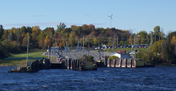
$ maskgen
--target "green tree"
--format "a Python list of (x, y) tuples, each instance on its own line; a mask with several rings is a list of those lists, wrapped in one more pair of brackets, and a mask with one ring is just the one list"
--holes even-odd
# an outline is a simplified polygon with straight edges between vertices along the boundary
[(61, 21), (59, 25), (57, 25), (57, 32), (61, 32), (64, 28), (65, 30), (66, 25), (63, 23)]
[(10, 51), (11, 53), (12, 41), (8, 39), (6, 39), (1, 42), (4, 47), (3, 49), (4, 51), (5, 56), (9, 56)]
[(0, 39), (2, 39), (2, 35), (4, 34), (4, 30), (2, 25), (0, 25)]
[(146, 31), (141, 31), (136, 35), (140, 35), (141, 44), (143, 44), (147, 43), (147, 35), (148, 35)]
[(12, 29), (9, 35), (9, 39), (12, 41), (16, 40), (15, 39), (15, 35)]
[(98, 46), (98, 42), (97, 38), (94, 37), (93, 40), (93, 45)]
[(46, 34), (44, 34), (43, 32), (39, 34), (38, 37), (39, 48), (44, 48), (42, 49), (46, 48), (46, 46), (44, 42), (44, 40), (46, 36)]
[(74, 46), (76, 42), (75, 41), (75, 37), (76, 33), (73, 31), (69, 34), (68, 43), (72, 46)]
[(154, 37), (155, 41), (158, 41), (160, 38), (160, 34), (159, 36), (160, 32), (160, 26), (155, 26), (154, 29)]
[(20, 30), (18, 29), (16, 33), (16, 35), (17, 39), (16, 37), (17, 41), (16, 39), (18, 46), (20, 44), (21, 36)]
[(1, 39), (0, 42), (0, 59), (5, 57), (4, 49), (4, 45), (1, 43)]
[(165, 40), (161, 40), (154, 43), (154, 44), (150, 46), (150, 50), (153, 54), (154, 56), (154, 60), (153, 58), (154, 63), (161, 63), (165, 61), (166, 60), (165, 55), (165, 53), (163, 53), (163, 45), (165, 42)]
[(23, 32), (26, 33), (28, 32), (25, 26), (24, 26), (20, 28), (20, 32), (22, 35)]

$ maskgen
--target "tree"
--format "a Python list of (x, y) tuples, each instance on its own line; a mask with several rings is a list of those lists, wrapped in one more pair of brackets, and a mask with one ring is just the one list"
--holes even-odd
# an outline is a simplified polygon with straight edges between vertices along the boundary
[(50, 35), (46, 35), (46, 37), (44, 41), (46, 47), (47, 46), (49, 45), (51, 48), (52, 44), (52, 39), (48, 36)]
[(16, 33), (17, 39), (17, 43), (19, 47), (21, 36), (21, 34), (19, 28)]
[(12, 29), (9, 35), (9, 39), (12, 41), (16, 40), (15, 39), (15, 35)]
[(2, 39), (2, 35), (4, 34), (4, 30), (2, 25), (0, 25), (0, 39)]
[(2, 40), (7, 39), (8, 39), (9, 35), (9, 34), (8, 30), (4, 30), (4, 34), (2, 36)]
[(63, 23), (61, 21), (59, 25), (57, 25), (57, 32), (61, 32), (64, 28), (65, 30), (66, 25)]
[(135, 41), (136, 44), (140, 45), (140, 35), (135, 36), (136, 40)]
[(37, 48), (38, 46), (38, 36), (41, 32), (40, 28), (38, 27), (40, 26), (36, 26), (32, 27), (32, 32), (31, 37), (32, 35), (32, 41), (33, 45), (30, 47), (34, 48)]
[(161, 54), (162, 52), (162, 47), (164, 46), (162, 46), (165, 41), (166, 40), (161, 40), (154, 43), (154, 44), (150, 46), (150, 51), (154, 53), (158, 53)]
[(0, 59), (5, 57), (4, 49), (4, 45), (1, 43), (1, 39), (0, 42)]
[(68, 42), (71, 46), (74, 46), (76, 42), (75, 43), (75, 38), (76, 34), (73, 30), (69, 35)]
[(133, 43), (132, 42), (132, 35), (130, 35), (129, 40), (129, 44)]
[(39, 48), (46, 48), (46, 44), (45, 46), (44, 41), (46, 35), (42, 32), (42, 33), (39, 34), (38, 37)]
[(93, 39), (93, 43), (96, 47), (98, 45), (98, 41), (97, 38), (94, 37)]
[(176, 42), (176, 36), (173, 36), (171, 40), (171, 44), (174, 45)]
[(154, 57), (153, 56), (154, 60), (153, 58), (154, 63), (160, 63), (165, 61), (166, 60), (165, 55), (167, 54), (163, 53), (163, 46), (164, 48), (163, 44), (165, 43), (165, 40), (161, 40), (154, 43), (154, 44), (150, 46), (150, 51), (153, 53)]
[(155, 41), (158, 41), (160, 38), (159, 33), (160, 35), (160, 26), (156, 26), (155, 25), (154, 30)]
[(24, 26), (20, 28), (20, 32), (22, 35), (23, 32), (26, 33), (28, 32), (25, 26)]
[(53, 27), (48, 27), (44, 29), (43, 32), (44, 33), (48, 35), (53, 35), (54, 33), (55, 32)]
[(11, 53), (12, 41), (8, 39), (6, 39), (1, 42), (4, 47), (3, 49), (4, 51), (5, 56), (9, 56), (10, 51)]
[(141, 44), (143, 44), (147, 43), (147, 35), (148, 35), (146, 31), (142, 30), (144, 31), (140, 31), (137, 35), (140, 35)]

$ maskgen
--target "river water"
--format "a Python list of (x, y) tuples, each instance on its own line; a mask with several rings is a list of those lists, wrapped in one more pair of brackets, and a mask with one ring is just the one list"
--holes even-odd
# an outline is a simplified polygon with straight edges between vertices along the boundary
[(46, 90), (50, 91), (71, 90), (78, 90), (85, 91), (96, 90), (100, 91), (104, 90), (121, 91), (127, 90), (130, 91), (136, 91), (142, 90), (140, 91), (150, 90), (157, 91), (155, 90), (172, 91), (176, 91), (176, 66), (156, 66), (158, 67), (146, 68), (98, 68), (97, 71), (78, 71), (63, 69), (57, 69), (41, 70), (35, 73), (10, 73), (6, 72), (8, 71), (15, 67), (0, 67), (0, 91), (6, 91), (4, 90), (13, 91), (17, 91), (15, 90), (22, 91), (29, 91), (33, 90), (42, 91)]

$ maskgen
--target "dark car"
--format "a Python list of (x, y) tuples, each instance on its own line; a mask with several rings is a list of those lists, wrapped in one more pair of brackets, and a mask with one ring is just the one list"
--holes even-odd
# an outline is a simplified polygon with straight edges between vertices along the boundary
[(131, 48), (131, 45), (129, 45), (128, 48)]

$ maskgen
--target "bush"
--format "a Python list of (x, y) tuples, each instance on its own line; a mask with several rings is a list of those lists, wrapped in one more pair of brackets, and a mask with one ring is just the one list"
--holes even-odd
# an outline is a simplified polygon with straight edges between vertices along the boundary
[(84, 55), (82, 55), (84, 56), (77, 59), (83, 61), (84, 58), (86, 62), (86, 63), (93, 64), (94, 63), (94, 59), (93, 61), (94, 57), (89, 55), (90, 56)]
[(116, 56), (110, 56), (109, 59), (113, 60), (114, 59), (119, 58)]

